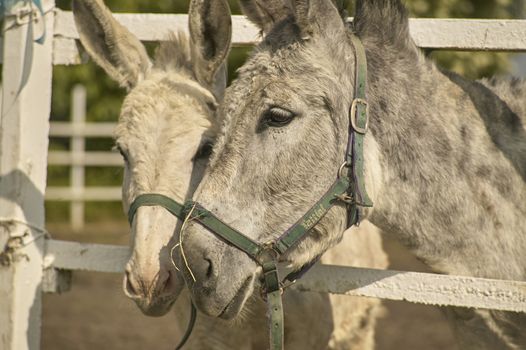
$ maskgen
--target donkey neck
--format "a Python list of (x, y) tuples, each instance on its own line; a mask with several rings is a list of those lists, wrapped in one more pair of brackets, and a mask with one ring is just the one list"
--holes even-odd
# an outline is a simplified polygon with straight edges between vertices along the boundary
[[(503, 147), (498, 140), (510, 140), (511, 136), (516, 136), (518, 153), (524, 146), (524, 127), (520, 120), (497, 95), (477, 82), (470, 82), (457, 76), (444, 74), (416, 51), (403, 54), (365, 45), (368, 49), (370, 118), (370, 137), (378, 146), (378, 164), (366, 166), (370, 178), (381, 178), (374, 201), (375, 205), (369, 218), (377, 226), (396, 235), (401, 242), (431, 267), (442, 272), (496, 278), (511, 278), (524, 279), (526, 275), (526, 260), (523, 254), (526, 249), (526, 193), (523, 155), (513, 154), (513, 149)], [(488, 131), (488, 121), (503, 121), (513, 119), (516, 125), (512, 128), (501, 124), (497, 140)], [(484, 110), (478, 107), (482, 99), (488, 100), (496, 107)], [(376, 158), (368, 153), (366, 141), (366, 160)], [(381, 177), (370, 173), (381, 168)]]

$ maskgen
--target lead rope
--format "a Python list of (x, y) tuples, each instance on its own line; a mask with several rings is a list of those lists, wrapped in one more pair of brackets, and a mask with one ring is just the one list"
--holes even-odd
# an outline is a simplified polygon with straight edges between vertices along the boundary
[(179, 343), (175, 348), (175, 350), (181, 350), (188, 340), (194, 328), (197, 316), (197, 312), (195, 307), (192, 301), (190, 301), (191, 308), (191, 312), (189, 322), (187, 327), (185, 333)]

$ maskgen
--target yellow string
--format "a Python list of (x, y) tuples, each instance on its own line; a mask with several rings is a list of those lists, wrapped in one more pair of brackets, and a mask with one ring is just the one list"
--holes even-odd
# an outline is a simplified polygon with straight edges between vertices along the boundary
[(172, 264), (177, 271), (180, 272), (180, 270), (175, 263), (173, 257), (173, 252), (175, 249), (177, 247), (181, 244), (179, 243), (176, 244), (171, 248), (170, 253), (170, 257)]
[(183, 244), (183, 239), (184, 231), (188, 222), (192, 220), (192, 215), (194, 210), (196, 206), (195, 202), (190, 211), (186, 217), (183, 223), (180, 231), (179, 242), (176, 246), (179, 246), (182, 257), (186, 267), (190, 274), (194, 282), (196, 282), (196, 279), (189, 265), (184, 251)]

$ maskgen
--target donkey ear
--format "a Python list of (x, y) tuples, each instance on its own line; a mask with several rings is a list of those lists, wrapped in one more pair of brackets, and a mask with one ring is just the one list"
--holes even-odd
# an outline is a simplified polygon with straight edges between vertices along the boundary
[(229, 53), (231, 45), (232, 29), (230, 9), (227, 0), (192, 0), (190, 4), (189, 13), (189, 28), (192, 46), (192, 56), (194, 63), (194, 73), (198, 81), (209, 88), (214, 89), (217, 81), (223, 79), (224, 70), (221, 69)]
[(101, 0), (73, 0), (73, 14), (82, 45), (95, 62), (106, 71), (108, 75), (122, 86), (128, 89), (132, 88), (141, 80), (151, 67), (151, 62), (142, 43), (123, 26), (114, 19), (110, 11)]
[(222, 100), (224, 95), (225, 90), (227, 86), (228, 78), (228, 69), (226, 59), (225, 61), (219, 68), (215, 75), (215, 77), (214, 82), (212, 87), (213, 89), (213, 93), (217, 100)]
[(296, 23), (300, 29), (302, 37), (307, 38), (314, 35), (325, 34), (331, 36), (335, 34), (339, 31), (345, 30), (343, 22), (339, 14), (338, 10), (331, 0), (289, 0), (294, 14)]
[(283, 19), (291, 14), (291, 10), (286, 1), (280, 0), (239, 0), (242, 13), (252, 22), (260, 28), (262, 32), (266, 33), (270, 31), (275, 23)]
[(356, 0), (356, 11), (354, 21), (354, 27), (357, 33), (362, 39), (370, 37), (380, 39), (379, 41), (393, 45), (401, 45), (417, 49), (410, 36), (408, 14), (407, 10), (401, 0)]

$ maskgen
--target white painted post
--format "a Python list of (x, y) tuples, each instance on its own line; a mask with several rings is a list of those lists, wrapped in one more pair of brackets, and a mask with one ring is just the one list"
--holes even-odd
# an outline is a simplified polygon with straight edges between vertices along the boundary
[[(42, 267), (45, 246), (44, 233), (44, 195), (46, 180), (49, 120), (51, 97), (52, 51), (54, 20), (54, 0), (43, 0), (47, 36), (43, 45), (30, 40), (26, 48), (26, 42), (29, 26), (29, 17), (26, 12), (19, 12), (19, 23), (13, 15), (4, 19), (3, 55), (3, 97), (0, 124), (0, 350), (38, 350), (40, 342)], [(33, 26), (35, 36), (39, 36), (43, 29), (43, 19), (36, 16)], [(30, 2), (19, 1), (11, 12), (23, 11)], [(21, 90), (24, 72), (28, 73), (29, 66), (31, 70), (26, 83)]]
[[(75, 85), (72, 91), (72, 102), (71, 113), (73, 134), (71, 140), (71, 153), (72, 159), (83, 159), (85, 155), (85, 138), (80, 131), (85, 127), (86, 109), (86, 90), (84, 86), (80, 85)], [(83, 162), (72, 162), (70, 175), (72, 192), (74, 193), (74, 196), (80, 196), (84, 190), (85, 180), (85, 170)], [(84, 199), (72, 199), (70, 206), (71, 224), (74, 231), (80, 231), (84, 226)]]

